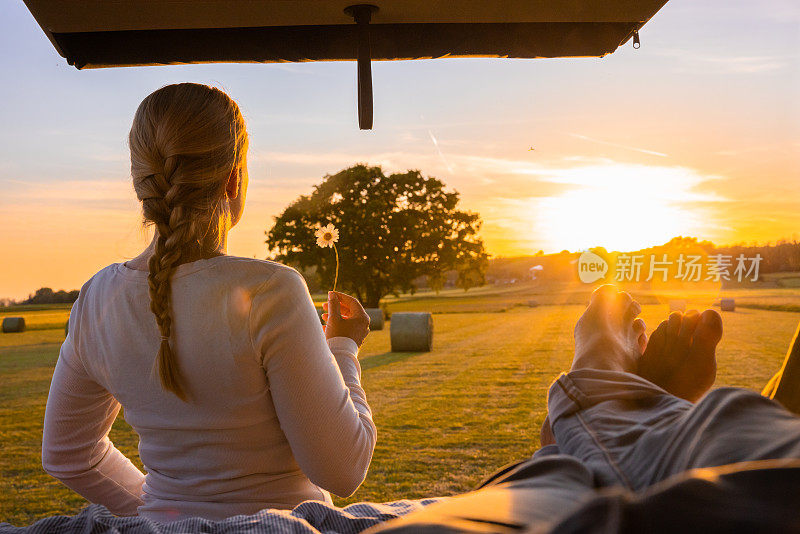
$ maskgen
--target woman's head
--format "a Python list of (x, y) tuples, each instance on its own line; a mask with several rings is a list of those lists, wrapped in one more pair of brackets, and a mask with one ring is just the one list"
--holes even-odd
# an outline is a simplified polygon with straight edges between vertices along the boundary
[(211, 255), (220, 249), (227, 232), (241, 217), (247, 185), (246, 157), (248, 138), (243, 117), (236, 103), (221, 90), (200, 84), (183, 83), (166, 86), (154, 92), (144, 99), (137, 110), (129, 136), (133, 185), (142, 206), (144, 222), (156, 226), (155, 251), (149, 261), (149, 288), (151, 304), (162, 338), (157, 363), (162, 385), (182, 398), (186, 398), (176, 361), (168, 343), (171, 333), (170, 278), (177, 266), (186, 261)]

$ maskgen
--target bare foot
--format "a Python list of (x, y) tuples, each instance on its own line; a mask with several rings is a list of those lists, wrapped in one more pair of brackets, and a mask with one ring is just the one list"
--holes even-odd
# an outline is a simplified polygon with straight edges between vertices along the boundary
[(628, 293), (619, 291), (617, 287), (610, 285), (604, 285), (595, 290), (587, 309), (578, 321), (575, 328), (575, 354), (572, 369), (588, 368), (635, 372), (640, 358), (647, 342), (644, 321), (635, 317), (641, 312), (641, 307)]
[(713, 310), (705, 310), (701, 315), (693, 310), (683, 314), (674, 311), (666, 321), (662, 322), (651, 335), (643, 355), (640, 359), (637, 374), (659, 386), (675, 396), (694, 402), (704, 395), (714, 383), (716, 372), (715, 348), (722, 336), (722, 321), (719, 313)]
[[(593, 292), (589, 305), (576, 324), (574, 335), (576, 348), (571, 370), (586, 368), (634, 372), (637, 368), (637, 362), (647, 345), (646, 326), (642, 319), (635, 317), (641, 312), (641, 306), (628, 294), (611, 285), (603, 285)], [(547, 415), (543, 423), (540, 434), (540, 445), (544, 446), (557, 443)]]

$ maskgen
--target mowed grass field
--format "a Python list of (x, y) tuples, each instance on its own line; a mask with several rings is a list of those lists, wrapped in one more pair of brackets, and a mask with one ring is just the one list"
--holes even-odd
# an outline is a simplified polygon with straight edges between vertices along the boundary
[[(434, 310), (434, 351), (426, 353), (390, 353), (389, 328), (371, 333), (361, 352), (363, 380), (378, 429), (378, 442), (367, 480), (351, 499), (337, 499), (337, 505), (362, 500), (381, 501), (458, 493), (472, 488), (493, 471), (506, 463), (529, 456), (539, 445), (538, 431), (546, 413), (546, 390), (555, 376), (569, 365), (573, 353), (572, 330), (588, 295), (585, 290), (556, 297), (540, 295), (541, 306), (531, 308), (519, 305), (537, 296), (507, 289), (417, 296), (388, 302), (389, 310)], [(42, 422), (49, 383), (60, 345), (68, 312), (67, 308), (7, 312), (0, 315), (24, 315), (33, 329), (21, 334), (0, 334), (0, 520), (23, 526), (48, 515), (75, 513), (88, 503), (43, 472), (40, 462)], [(739, 308), (736, 312), (723, 314), (725, 333), (719, 351), (718, 385), (734, 385), (759, 390), (780, 365), (800, 318), (800, 312)], [(110, 435), (115, 444), (139, 466), (136, 436), (120, 415)], [(643, 317), (651, 330), (668, 314), (668, 306), (658, 297), (644, 295)], [(782, 294), (764, 296), (800, 303), (795, 289)]]

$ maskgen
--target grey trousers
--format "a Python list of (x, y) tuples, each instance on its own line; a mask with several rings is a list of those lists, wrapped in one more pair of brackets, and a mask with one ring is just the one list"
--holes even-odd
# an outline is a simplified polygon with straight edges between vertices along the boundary
[(549, 389), (548, 410), (558, 446), (543, 447), (531, 459), (510, 466), (493, 475), (479, 490), (458, 496), (378, 527), (376, 531), (401, 532), (714, 532), (747, 531), (800, 532), (800, 419), (774, 402), (746, 389), (728, 388), (714, 389), (695, 405), (675, 397), (651, 383), (633, 374), (587, 369), (561, 375)]

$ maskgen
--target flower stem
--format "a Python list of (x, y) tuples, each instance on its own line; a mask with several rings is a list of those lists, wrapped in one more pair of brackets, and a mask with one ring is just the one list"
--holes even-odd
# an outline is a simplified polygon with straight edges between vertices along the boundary
[(333, 286), (333, 291), (335, 291), (338, 280), (339, 260), (338, 251), (334, 242), (332, 245), (334, 249), (336, 259), (336, 263), (335, 278)]

